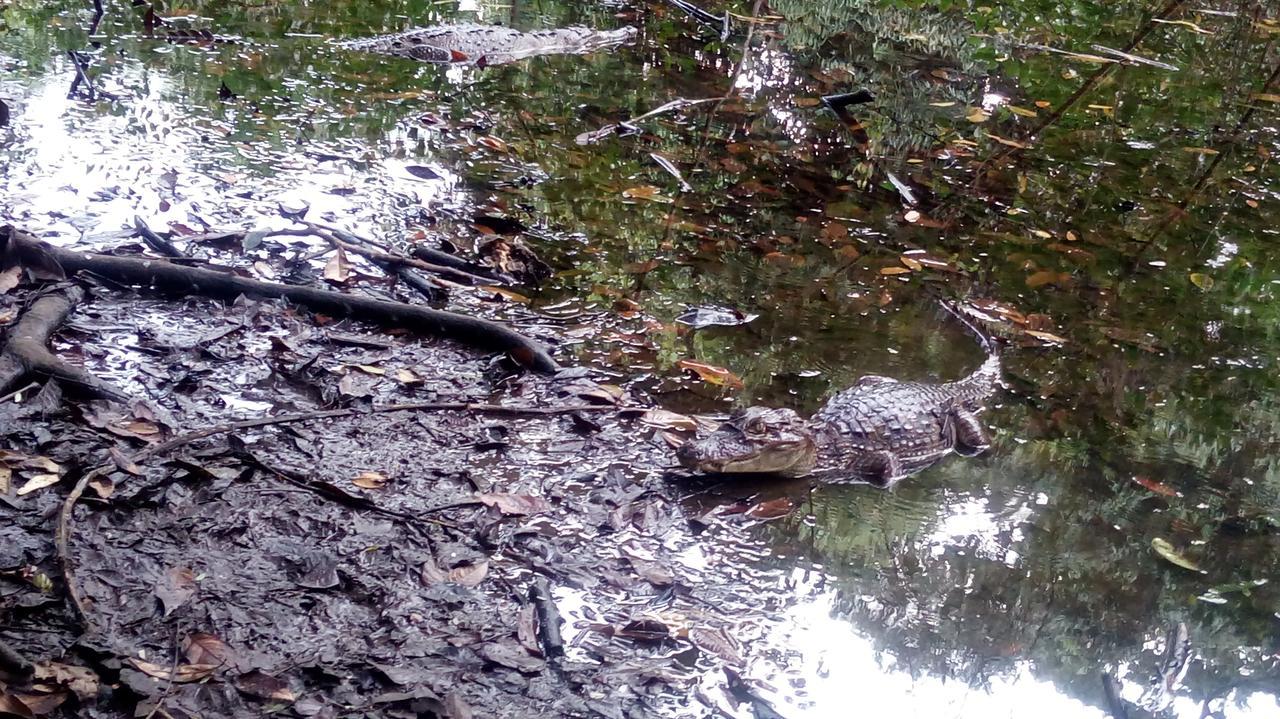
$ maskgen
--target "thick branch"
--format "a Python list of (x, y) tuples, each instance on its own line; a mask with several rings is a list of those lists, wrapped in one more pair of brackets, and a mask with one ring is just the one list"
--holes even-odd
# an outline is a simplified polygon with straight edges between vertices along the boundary
[(31, 375), (50, 377), (65, 382), (93, 396), (127, 402), (129, 398), (118, 390), (83, 370), (60, 359), (48, 349), (47, 344), (53, 334), (76, 305), (85, 298), (85, 290), (78, 286), (70, 286), (44, 296), (36, 300), (11, 329), (0, 351), (0, 396), (16, 387)]
[(485, 350), (506, 352), (525, 367), (542, 372), (555, 372), (559, 367), (542, 345), (501, 324), (457, 313), (408, 304), (349, 295), (328, 290), (261, 281), (194, 267), (186, 267), (162, 260), (113, 256), (68, 250), (51, 246), (11, 227), (0, 228), (0, 239), (8, 237), (21, 264), (39, 265), (42, 260), (53, 259), (69, 274), (84, 271), (122, 283), (165, 292), (232, 300), (241, 295), (284, 299), (317, 311), (407, 328), (420, 333), (450, 338)]

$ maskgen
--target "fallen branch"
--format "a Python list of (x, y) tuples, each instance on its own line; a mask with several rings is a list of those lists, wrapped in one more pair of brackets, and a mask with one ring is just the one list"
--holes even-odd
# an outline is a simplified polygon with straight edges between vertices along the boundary
[(11, 328), (0, 352), (0, 396), (20, 385), (25, 379), (33, 375), (48, 377), (72, 385), (90, 396), (124, 402), (130, 401), (128, 396), (93, 375), (58, 358), (47, 347), (50, 338), (70, 313), (85, 298), (85, 290), (77, 285), (71, 285), (42, 296), (32, 303), (16, 324)]
[[(312, 222), (300, 221), (306, 229), (284, 229), (270, 232), (268, 236), (308, 236), (319, 237), (335, 247), (341, 247), (344, 251), (362, 256), (381, 267), (389, 273), (404, 276), (408, 267), (439, 275), (455, 282), (467, 285), (505, 283), (512, 278), (490, 275), (464, 261), (446, 254), (421, 248), (415, 249), (412, 256), (395, 253), (373, 241), (339, 228)], [(440, 257), (449, 258), (448, 262), (439, 262)]]
[[(520, 416), (565, 414), (575, 412), (616, 410), (620, 407), (608, 405), (574, 405), (555, 407), (510, 406), (461, 402), (426, 402), (390, 405), (368, 409), (335, 409), (266, 417), (213, 426), (183, 434), (135, 453), (129, 460), (136, 464), (147, 458), (160, 455), (204, 438), (252, 428), (322, 419), (403, 411), (469, 411)], [(95, 632), (95, 627), (89, 618), (89, 608), (77, 581), (75, 565), (70, 552), (70, 542), (75, 506), (91, 482), (114, 471), (118, 467), (114, 460), (97, 467), (84, 474), (66, 497), (60, 510), (55, 542), (71, 604), (87, 634)]]
[[(359, 247), (344, 241), (332, 232), (318, 227), (310, 227), (306, 229), (291, 229), (272, 231), (268, 236), (299, 236), (318, 237), (340, 251), (361, 255), (390, 275), (394, 276), (415, 289), (430, 303), (442, 302), (446, 297), (446, 288), (453, 284), (442, 280), (430, 279), (419, 274), (402, 262), (385, 261), (372, 257)], [(431, 268), (421, 268), (431, 272)]]
[(536, 575), (528, 590), (529, 599), (534, 604), (538, 622), (538, 631), (544, 653), (549, 659), (564, 655), (564, 643), (561, 632), (561, 618), (553, 598), (548, 580), (540, 575)]
[(7, 243), (22, 265), (42, 266), (54, 260), (67, 274), (86, 271), (123, 284), (130, 284), (156, 291), (233, 300), (239, 296), (279, 298), (322, 312), (408, 328), (420, 333), (450, 338), (485, 350), (506, 352), (522, 365), (536, 371), (550, 373), (560, 369), (542, 345), (499, 323), (452, 312), (404, 303), (350, 295), (328, 290), (256, 280), (197, 267), (188, 267), (161, 260), (115, 256), (69, 250), (51, 246), (10, 226), (0, 227), (0, 245)]
[(633, 133), (639, 132), (640, 128), (634, 124), (648, 118), (702, 104), (726, 101), (730, 96), (694, 99), (680, 98), (666, 103), (647, 112), (615, 124), (608, 124), (596, 130), (585, 132), (578, 135), (574, 141), (579, 145), (589, 145), (615, 134), (621, 134), (623, 130)]
[(415, 267), (447, 277), (455, 281), (470, 284), (508, 284), (515, 281), (512, 277), (492, 272), (488, 269), (449, 254), (423, 247), (415, 247), (410, 253), (412, 257), (393, 252), (390, 248), (369, 238), (333, 226), (312, 222), (304, 222), (308, 227), (329, 232), (344, 242), (355, 245), (361, 245), (372, 250), (371, 254), (360, 253), (372, 259)]

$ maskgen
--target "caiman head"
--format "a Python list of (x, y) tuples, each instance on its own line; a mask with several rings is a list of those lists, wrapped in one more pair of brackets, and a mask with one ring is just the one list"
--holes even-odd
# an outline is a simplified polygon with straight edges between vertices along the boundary
[(770, 473), (788, 477), (798, 477), (809, 473), (815, 467), (817, 450), (813, 437), (805, 422), (793, 410), (759, 407), (735, 411), (728, 420), (707, 437), (689, 441), (677, 449), (677, 458), (685, 468), (702, 473)]

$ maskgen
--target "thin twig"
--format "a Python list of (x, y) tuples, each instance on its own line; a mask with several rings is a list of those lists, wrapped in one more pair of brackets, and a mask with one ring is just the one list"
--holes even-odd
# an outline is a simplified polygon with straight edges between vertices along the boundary
[(300, 474), (273, 465), (247, 449), (242, 449), (236, 453), (249, 464), (262, 470), (289, 484), (326, 499), (332, 500), (344, 505), (396, 518), (411, 524), (424, 522), (452, 528), (457, 528), (454, 524), (446, 521), (387, 509), (364, 497), (347, 494), (326, 483), (318, 482)]
[(177, 636), (177, 627), (173, 626), (171, 643), (172, 651), (172, 658), (167, 682), (164, 690), (160, 697), (155, 700), (156, 702), (149, 713), (146, 715), (145, 719), (153, 719), (164, 703), (171, 695), (175, 682), (176, 671), (179, 663), (179, 656)]
[(0, 396), (0, 404), (14, 398), (29, 390), (40, 386), (38, 382), (31, 382), (25, 386), (8, 393)]
[(592, 144), (618, 132), (620, 128), (635, 132), (640, 130), (634, 124), (648, 118), (702, 104), (714, 102), (722, 102), (731, 96), (691, 99), (680, 98), (668, 102), (640, 115), (621, 121), (616, 124), (609, 124), (595, 130), (584, 132), (578, 135), (574, 142), (580, 145)]
[[(267, 426), (368, 414), (377, 414), (401, 411), (467, 411), (518, 416), (540, 416), (589, 411), (605, 411), (625, 408), (608, 405), (572, 405), (556, 407), (512, 406), (462, 402), (425, 402), (390, 405), (368, 409), (340, 409), (271, 416), (218, 425), (186, 433), (139, 451), (129, 459), (136, 464), (145, 459), (163, 454), (202, 439), (241, 430)], [(87, 634), (95, 632), (95, 628), (89, 618), (88, 605), (76, 579), (76, 569), (70, 550), (70, 542), (75, 506), (91, 482), (114, 471), (117, 465), (114, 461), (96, 467), (83, 475), (65, 499), (60, 511), (56, 539), (56, 546), (71, 603)]]

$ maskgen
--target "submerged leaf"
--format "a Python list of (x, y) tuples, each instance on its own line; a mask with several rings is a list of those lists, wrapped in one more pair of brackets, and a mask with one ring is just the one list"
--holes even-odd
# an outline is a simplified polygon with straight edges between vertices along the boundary
[(1165, 560), (1177, 566), (1196, 572), (1204, 573), (1197, 563), (1181, 554), (1174, 548), (1172, 544), (1165, 540), (1157, 537), (1152, 539), (1151, 544), (1154, 551)]
[(1212, 277), (1206, 274), (1200, 273), (1192, 273), (1188, 276), (1191, 283), (1200, 289), (1206, 291), (1212, 288), (1214, 284), (1214, 281)]

